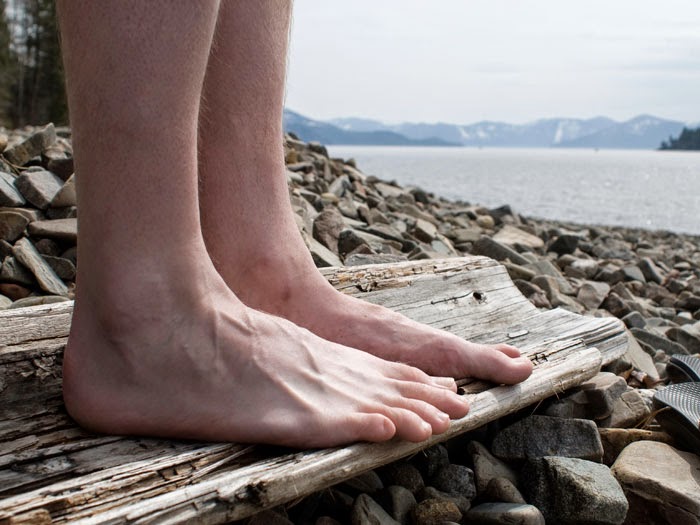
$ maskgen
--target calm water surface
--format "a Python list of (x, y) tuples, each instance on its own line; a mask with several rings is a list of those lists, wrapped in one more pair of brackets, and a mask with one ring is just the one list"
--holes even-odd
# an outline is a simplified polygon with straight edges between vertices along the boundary
[(700, 152), (668, 152), (629, 150), (533, 149), (500, 149), (357, 146), (330, 146), (330, 156), (355, 159), (362, 172), (407, 185), (415, 185), (444, 197), (492, 207), (508, 203), (522, 215), (589, 224), (616, 225), (668, 230), (684, 233), (700, 234)]

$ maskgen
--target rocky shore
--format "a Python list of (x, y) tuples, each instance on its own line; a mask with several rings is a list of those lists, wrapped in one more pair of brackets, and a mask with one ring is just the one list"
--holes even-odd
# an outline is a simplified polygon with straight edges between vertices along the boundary
[[(324, 525), (336, 524), (549, 523), (700, 523), (700, 456), (685, 450), (657, 425), (651, 404), (655, 391), (668, 383), (666, 368), (671, 354), (700, 354), (700, 238), (668, 232), (559, 223), (523, 217), (508, 206), (492, 209), (468, 203), (448, 201), (417, 188), (407, 188), (363, 174), (352, 160), (331, 159), (322, 144), (307, 144), (287, 135), (285, 149), (290, 196), (299, 227), (318, 266), (339, 266), (461, 256), (467, 254), (485, 255), (503, 262), (520, 291), (538, 308), (560, 307), (584, 315), (620, 317), (629, 329), (630, 351), (593, 379), (568, 392), (406, 460), (363, 475), (284, 508), (266, 511), (248, 521), (255, 524), (298, 523)], [(51, 126), (10, 131), (0, 129), (0, 309), (70, 300), (75, 290), (77, 219), (70, 130)]]

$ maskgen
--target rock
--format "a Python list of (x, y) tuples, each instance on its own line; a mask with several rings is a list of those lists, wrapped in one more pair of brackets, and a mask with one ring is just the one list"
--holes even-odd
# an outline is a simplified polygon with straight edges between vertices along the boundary
[(480, 443), (476, 441), (471, 441), (468, 445), (468, 450), (470, 454), (474, 468), (474, 475), (476, 488), (476, 492), (480, 494), (485, 491), (487, 486), (493, 478), (504, 478), (510, 481), (514, 484), (517, 484), (517, 476), (513, 470), (503, 462), (496, 458)]
[(42, 255), (44, 259), (54, 271), (59, 278), (64, 281), (74, 281), (76, 276), (76, 268), (73, 262), (68, 259), (64, 259), (64, 258), (46, 255)]
[(683, 346), (689, 354), (700, 354), (700, 330), (686, 326), (680, 327), (671, 327), (666, 333), (667, 337), (673, 341)]
[(356, 498), (350, 517), (352, 525), (401, 525), (397, 521), (392, 518), (380, 505), (367, 494), (362, 494)]
[(351, 491), (373, 495), (383, 489), (384, 485), (379, 475), (373, 470), (371, 470), (343, 482), (342, 487), (346, 489), (350, 489)]
[(382, 182), (375, 182), (374, 187), (384, 198), (393, 197), (398, 197), (402, 195), (405, 191), (403, 188), (393, 185)]
[(46, 217), (51, 220), (68, 219), (73, 219), (77, 218), (77, 208), (74, 206), (68, 206), (70, 207), (58, 208), (50, 208), (46, 210)]
[(480, 493), (480, 498), (484, 501), (497, 502), (518, 503), (525, 504), (526, 502), (522, 495), (513, 482), (505, 478), (492, 478), (489, 482), (484, 492)]
[(418, 504), (414, 509), (413, 516), (415, 525), (443, 525), (445, 521), (459, 522), (462, 518), (462, 514), (455, 503), (446, 500), (436, 499), (426, 499)]
[(388, 505), (391, 515), (395, 520), (403, 525), (409, 525), (413, 510), (417, 503), (415, 498), (412, 492), (404, 487), (400, 486), (389, 486), (387, 489), (387, 493)]
[[(560, 288), (563, 293), (570, 293), (561, 287), (561, 282), (566, 282), (563, 275), (557, 267), (550, 261), (546, 259), (542, 259), (532, 263), (528, 263), (526, 267), (534, 271), (539, 276), (549, 276), (557, 279), (557, 282), (560, 283)], [(542, 287), (538, 282), (537, 285)]]
[(646, 326), (646, 322), (643, 316), (639, 312), (633, 311), (635, 312), (631, 312), (623, 317), (622, 320), (628, 328), (643, 328)]
[(649, 416), (650, 410), (641, 394), (635, 389), (630, 389), (622, 394), (615, 404), (609, 417), (602, 419), (598, 422), (599, 426), (607, 428), (613, 427), (618, 428), (628, 428), (636, 425)]
[(24, 166), (28, 161), (42, 153), (42, 151), (52, 145), (56, 140), (56, 135), (54, 125), (50, 123), (44, 127), (35, 131), (27, 138), (23, 141), (7, 148), (3, 153), (6, 159), (15, 166)]
[(65, 285), (37, 251), (33, 244), (26, 238), (22, 238), (16, 242), (13, 252), (16, 259), (31, 271), (42, 289), (50, 294), (64, 296), (68, 296), (68, 290)]
[(545, 521), (544, 517), (538, 508), (532, 505), (512, 503), (483, 503), (471, 509), (465, 516), (465, 521), (471, 525), (500, 525), (504, 524), (513, 525), (545, 525)]
[(338, 251), (341, 256), (344, 256), (356, 250), (361, 246), (365, 246), (371, 251), (368, 243), (351, 229), (345, 229), (340, 232), (337, 244)]
[(506, 262), (504, 264), (512, 280), (521, 279), (519, 280), (529, 281), (536, 276), (535, 272), (529, 269), (524, 266), (515, 264), (514, 263)]
[(430, 243), (435, 237), (437, 233), (437, 228), (433, 224), (422, 219), (416, 219), (416, 222), (412, 232), (415, 237), (420, 240), (424, 242)]
[(25, 205), (26, 201), (24, 198), (14, 185), (15, 180), (14, 176), (1, 170), (0, 171), (0, 205), (12, 207)]
[(550, 303), (546, 293), (539, 287), (527, 281), (521, 279), (515, 278), (508, 266), (510, 263), (505, 263), (506, 267), (509, 272), (511, 278), (520, 292), (534, 305), (539, 308), (551, 308), (551, 303)]
[(639, 441), (656, 441), (673, 445), (673, 440), (666, 432), (654, 431), (632, 428), (599, 428), (599, 431), (604, 450), (603, 464), (610, 466), (615, 462), (622, 450), (632, 443)]
[(646, 281), (657, 282), (655, 283), (660, 284), (664, 281), (661, 271), (651, 259), (646, 256), (639, 261), (638, 266), (640, 270)]
[(505, 225), (493, 236), (493, 240), (512, 247), (518, 245), (524, 246), (536, 250), (544, 247), (544, 242), (540, 238), (512, 225)]
[(482, 255), (501, 261), (508, 259), (513, 263), (527, 266), (529, 261), (513, 249), (486, 236), (482, 236), (478, 241), (474, 243), (472, 252), (477, 255)]
[(580, 239), (579, 235), (567, 234), (562, 234), (555, 238), (553, 242), (548, 247), (548, 251), (553, 251), (559, 255), (568, 254), (572, 254), (578, 246)]
[(545, 415), (554, 417), (583, 419), (588, 418), (589, 414), (588, 403), (588, 398), (585, 392), (579, 391), (552, 401), (545, 411)]
[(607, 372), (601, 372), (591, 379), (580, 385), (579, 389), (586, 394), (588, 405), (588, 414), (593, 419), (602, 419), (610, 417), (612, 412), (620, 398), (627, 390), (627, 383), (623, 378), (614, 374)]
[(313, 238), (335, 254), (338, 255), (338, 240), (341, 232), (346, 228), (342, 214), (334, 206), (327, 206), (315, 219), (313, 223)]
[(8, 256), (4, 258), (0, 272), (0, 277), (3, 281), (23, 285), (29, 287), (33, 287), (37, 284), (33, 274), (13, 256)]
[(521, 481), (526, 493), (527, 500), (541, 510), (547, 522), (564, 525), (605, 524), (623, 524), (629, 505), (622, 489), (607, 466), (581, 459), (560, 457), (543, 457), (529, 460), (523, 471)]
[(413, 459), (413, 461), (425, 477), (431, 478), (442, 468), (450, 464), (449, 459), (448, 452), (445, 446), (441, 444), (439, 444), (423, 450), (416, 455)]
[(375, 223), (363, 229), (371, 234), (387, 240), (394, 241), (401, 244), (403, 243), (404, 239), (401, 232), (389, 225), (380, 223)]
[(458, 244), (470, 242), (470, 243), (475, 242), (481, 237), (482, 233), (481, 228), (459, 228), (451, 230), (448, 236), (452, 239), (455, 244)]
[(568, 264), (564, 270), (565, 275), (570, 277), (586, 279), (591, 279), (595, 277), (599, 269), (599, 264), (597, 261), (589, 259), (576, 259), (569, 264)]
[(421, 474), (417, 467), (409, 463), (393, 463), (388, 465), (381, 470), (380, 474), (386, 486), (393, 485), (401, 486), (409, 490), (414, 494), (426, 485), (425, 484)]
[(44, 210), (49, 207), (53, 199), (61, 189), (63, 182), (59, 177), (48, 171), (44, 170), (40, 171), (26, 171), (19, 176), (15, 181), (15, 185), (25, 199), (37, 208)]
[(606, 282), (586, 281), (580, 286), (577, 296), (578, 301), (584, 305), (587, 308), (591, 310), (597, 309), (603, 302), (610, 291), (610, 287)]
[(294, 525), (293, 522), (281, 514), (269, 509), (257, 513), (248, 520), (247, 525)]
[(662, 349), (669, 354), (688, 354), (687, 350), (681, 345), (645, 329), (633, 328), (629, 330), (637, 340), (647, 344), (656, 350)]
[(679, 451), (665, 443), (646, 441), (640, 441), (631, 444), (623, 450), (612, 468), (612, 472), (620, 483), (630, 503), (630, 509), (627, 524), (646, 523), (675, 525), (700, 523), (700, 457), (695, 454)]
[(0, 293), (6, 296), (14, 301), (28, 296), (31, 292), (26, 288), (17, 284), (13, 283), (0, 283)]
[(54, 208), (59, 208), (71, 206), (76, 206), (77, 204), (75, 185), (75, 176), (71, 175), (51, 201), (50, 206)]
[(649, 354), (645, 352), (637, 341), (629, 331), (625, 331), (628, 339), (628, 347), (625, 356), (625, 358), (634, 368), (643, 372), (653, 381), (658, 381), (660, 377), (653, 360)]
[(450, 501), (455, 504), (462, 514), (465, 514), (471, 507), (470, 500), (463, 496), (450, 495), (435, 488), (430, 486), (426, 486), (417, 495), (417, 499), (419, 502), (428, 499), (432, 499), (432, 498)]
[(77, 234), (78, 224), (76, 218), (68, 218), (66, 219), (47, 220), (35, 221), (29, 224), (28, 229), (29, 234), (36, 237), (42, 237), (75, 243), (77, 242)]
[(630, 249), (629, 244), (621, 240), (609, 236), (601, 239), (596, 239), (596, 242), (592, 249), (593, 255), (601, 259), (619, 259), (627, 261), (635, 258), (634, 252)]
[(343, 264), (337, 255), (313, 238), (309, 240), (309, 248), (316, 267), (341, 267)]
[(478, 215), (476, 219), (477, 225), (482, 228), (488, 230), (492, 230), (495, 226), (495, 222), (492, 216), (486, 215)]
[(621, 269), (625, 281), (636, 281), (646, 283), (644, 275), (638, 266), (629, 265), (625, 266)]
[(507, 461), (518, 460), (548, 456), (559, 456), (594, 460), (601, 461), (603, 453), (602, 444), (595, 423), (589, 420), (579, 419), (562, 419), (553, 417), (533, 415), (523, 419), (506, 428), (497, 434), (492, 445), (492, 453), (496, 456)]
[(470, 500), (476, 495), (476, 490), (473, 471), (466, 466), (454, 464), (450, 464), (440, 469), (430, 480), (432, 486), (441, 491), (453, 496), (462, 496)]
[(25, 229), (29, 223), (29, 220), (22, 214), (14, 212), (0, 212), (0, 238), (11, 243), (20, 237), (24, 233)]

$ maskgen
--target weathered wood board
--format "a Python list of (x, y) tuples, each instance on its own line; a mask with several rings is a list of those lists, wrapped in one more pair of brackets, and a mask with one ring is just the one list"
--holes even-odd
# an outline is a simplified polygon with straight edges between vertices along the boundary
[(539, 311), (524, 298), (510, 280), (503, 266), (483, 257), (465, 258), (325, 270), (325, 275), (336, 289), (397, 310), (412, 318), (479, 342), (510, 342), (525, 351), (535, 363), (535, 372), (525, 383), (508, 387), (468, 381), (464, 387), (473, 407), (466, 417), (453, 422), (449, 431), (422, 444), (393, 441), (381, 444), (361, 443), (346, 447), (302, 452), (256, 446), (129, 438), (89, 434), (76, 426), (63, 410), (60, 391), (62, 354), (70, 324), (72, 302), (0, 312), (0, 525), (14, 523), (220, 523), (249, 516), (267, 507), (291, 501), (474, 428), (574, 386), (598, 372), (600, 366), (622, 355), (628, 345), (622, 324), (616, 319), (583, 317), (561, 310)]

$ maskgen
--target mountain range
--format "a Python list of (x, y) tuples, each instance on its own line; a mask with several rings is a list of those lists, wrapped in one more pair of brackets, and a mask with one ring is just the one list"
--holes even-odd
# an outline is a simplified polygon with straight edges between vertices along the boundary
[(641, 115), (624, 122), (619, 122), (606, 117), (597, 117), (589, 119), (561, 118), (542, 119), (523, 124), (511, 124), (503, 122), (485, 121), (465, 125), (444, 123), (415, 123), (385, 124), (376, 120), (360, 118), (340, 118), (324, 121), (310, 119), (285, 108), (284, 119), (285, 131), (291, 131), (304, 141), (318, 141), (325, 144), (364, 145), (396, 145), (506, 147), (551, 147), (617, 149), (656, 149), (671, 136), (678, 136), (686, 123), (664, 119), (649, 115)]

